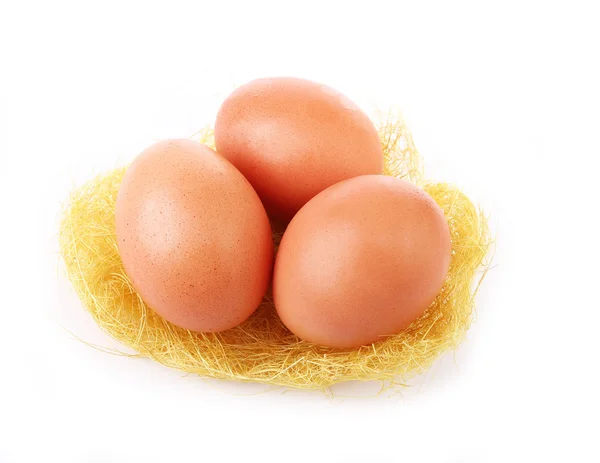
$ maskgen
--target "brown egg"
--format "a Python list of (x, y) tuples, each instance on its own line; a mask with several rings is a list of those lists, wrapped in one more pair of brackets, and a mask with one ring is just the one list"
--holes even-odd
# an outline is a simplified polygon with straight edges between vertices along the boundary
[(433, 301), (443, 285), (449, 266), (451, 247), (449, 230), (442, 211), (432, 198), (410, 183), (393, 177), (374, 175), (358, 177), (341, 182), (327, 189), (308, 202), (291, 221), (282, 239), (276, 259), (273, 284), (274, 301), (281, 320), (298, 337), (325, 346), (347, 348), (370, 344), (401, 331), (422, 314)]
[(348, 98), (329, 87), (303, 79), (282, 77), (255, 80), (237, 89), (224, 102), (217, 116), (215, 127), (215, 139), (217, 151), (233, 163), (246, 177), (255, 188), (269, 213), (283, 219), (290, 219), (307, 201), (326, 188), (342, 180), (365, 174), (381, 174), (383, 167), (383, 157), (381, 143), (376, 130), (369, 118)]
[(203, 332), (220, 331), (236, 326), (250, 316), (259, 304), (268, 287), (272, 266), (273, 246), (268, 218), (258, 196), (246, 179), (226, 160), (211, 149), (192, 140), (168, 140), (153, 145), (140, 154), (128, 169), (119, 190), (116, 206), (116, 231), (118, 246), (125, 270), (134, 287), (146, 303), (165, 319), (183, 328)]

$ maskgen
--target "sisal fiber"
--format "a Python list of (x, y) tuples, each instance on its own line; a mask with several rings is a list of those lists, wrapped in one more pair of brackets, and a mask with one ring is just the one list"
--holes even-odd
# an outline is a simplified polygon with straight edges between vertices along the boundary
[[(270, 295), (265, 296), (258, 310), (245, 323), (222, 333), (196, 333), (176, 327), (155, 314), (139, 297), (125, 274), (116, 243), (114, 215), (116, 196), (126, 168), (119, 168), (98, 176), (74, 191), (64, 207), (59, 236), (60, 251), (66, 273), (83, 304), (100, 327), (111, 336), (146, 357), (172, 368), (206, 377), (255, 382), (303, 389), (325, 389), (336, 383), (352, 380), (379, 380), (389, 385), (402, 384), (412, 376), (426, 370), (439, 355), (458, 346), (472, 322), (474, 311), (474, 298), (486, 267), (486, 255), (491, 245), (490, 235), (485, 216), (460, 190), (450, 184), (424, 181), (421, 160), (409, 132), (401, 118), (386, 116), (378, 125), (384, 152), (386, 174), (404, 178), (424, 188), (442, 208), (451, 230), (452, 250), (450, 269), (445, 283), (437, 298), (424, 314), (402, 333), (359, 349), (341, 350), (318, 346), (298, 339), (285, 328), (277, 317)], [(212, 130), (207, 128), (194, 136), (207, 144), (212, 144)], [(273, 234), (277, 244), (282, 235), (280, 230)]]

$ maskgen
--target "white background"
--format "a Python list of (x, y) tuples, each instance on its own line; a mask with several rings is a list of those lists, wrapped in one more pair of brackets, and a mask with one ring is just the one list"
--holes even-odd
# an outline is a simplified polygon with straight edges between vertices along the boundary
[[(600, 252), (598, 173), (600, 150), (600, 16), (592, 1), (414, 2), (210, 1), (182, 2), (29, 2), (0, 0), (0, 462), (175, 462), (179, 461), (312, 462), (409, 462), (600, 461), (598, 354)], [(497, 247), (494, 263), (478, 298), (478, 316), (465, 344), (399, 394), (354, 399), (341, 396), (373, 394), (378, 385), (341, 386), (333, 399), (320, 393), (264, 391), (262, 387), (189, 378), (152, 362), (112, 356), (87, 347), (70, 334), (104, 346), (119, 347), (96, 327), (72, 292), (58, 265), (56, 234), (59, 206), (74, 185), (131, 158), (146, 146), (164, 137), (186, 137), (212, 120), (221, 100), (235, 86), (258, 76), (291, 75), (314, 79), (340, 89), (367, 110), (397, 105), (403, 111), (427, 165), (427, 177), (455, 182), (490, 214)]]

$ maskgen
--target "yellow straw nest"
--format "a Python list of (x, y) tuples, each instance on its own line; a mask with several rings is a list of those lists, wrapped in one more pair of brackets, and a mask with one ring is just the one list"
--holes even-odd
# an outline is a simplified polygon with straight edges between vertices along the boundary
[[(59, 234), (60, 250), (68, 276), (83, 304), (101, 328), (114, 338), (138, 352), (142, 356), (151, 358), (169, 367), (206, 377), (254, 382), (306, 389), (325, 389), (336, 383), (353, 380), (380, 380), (387, 386), (405, 383), (410, 376), (423, 372), (443, 352), (456, 348), (463, 338), (473, 318), (474, 297), (484, 272), (486, 255), (491, 244), (487, 222), (481, 211), (458, 189), (446, 183), (423, 182), (421, 161), (408, 130), (401, 118), (393, 117), (382, 121), (378, 126), (385, 157), (385, 174), (404, 178), (422, 186), (442, 208), (449, 224), (452, 238), (452, 255), (449, 273), (440, 294), (428, 310), (405, 331), (369, 346), (348, 350), (327, 348), (300, 340), (286, 329), (277, 316), (270, 295), (266, 296), (253, 316), (238, 327), (219, 333), (196, 333), (174, 326), (154, 313), (137, 294), (125, 273), (116, 243), (114, 215), (116, 196), (126, 168), (120, 168), (99, 176), (74, 191), (65, 207)], [(208, 144), (212, 144), (212, 129), (206, 128), (195, 137)], [(282, 233), (275, 232), (274, 238), (277, 245)]]

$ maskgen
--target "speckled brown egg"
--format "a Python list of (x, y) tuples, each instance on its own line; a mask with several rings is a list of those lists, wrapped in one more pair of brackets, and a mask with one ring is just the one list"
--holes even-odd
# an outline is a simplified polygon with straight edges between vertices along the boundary
[(249, 317), (258, 306), (268, 286), (272, 267), (273, 249), (269, 220), (258, 196), (249, 183), (231, 163), (206, 146), (190, 140), (168, 140), (153, 145), (140, 154), (127, 170), (118, 194), (116, 206), (116, 231), (118, 247), (126, 273), (143, 300), (160, 315), (173, 324), (195, 331), (216, 332), (236, 326)]
[(363, 111), (344, 95), (327, 86), (299, 78), (280, 77), (255, 80), (237, 89), (224, 102), (218, 113), (215, 125), (215, 139), (217, 151), (233, 163), (246, 177), (255, 188), (269, 213), (282, 219), (290, 219), (307, 201), (326, 188), (342, 180), (365, 174), (381, 174), (383, 167), (383, 157), (381, 143), (374, 125)]
[(367, 345), (399, 332), (424, 313), (441, 289), (449, 267), (451, 248), (449, 229), (442, 211), (430, 196), (409, 182), (382, 175), (358, 177), (341, 182), (327, 189), (308, 202), (291, 221), (281, 241), (275, 264), (273, 287), (275, 306), (282, 321), (297, 337), (322, 345), (339, 348), (348, 348)]

